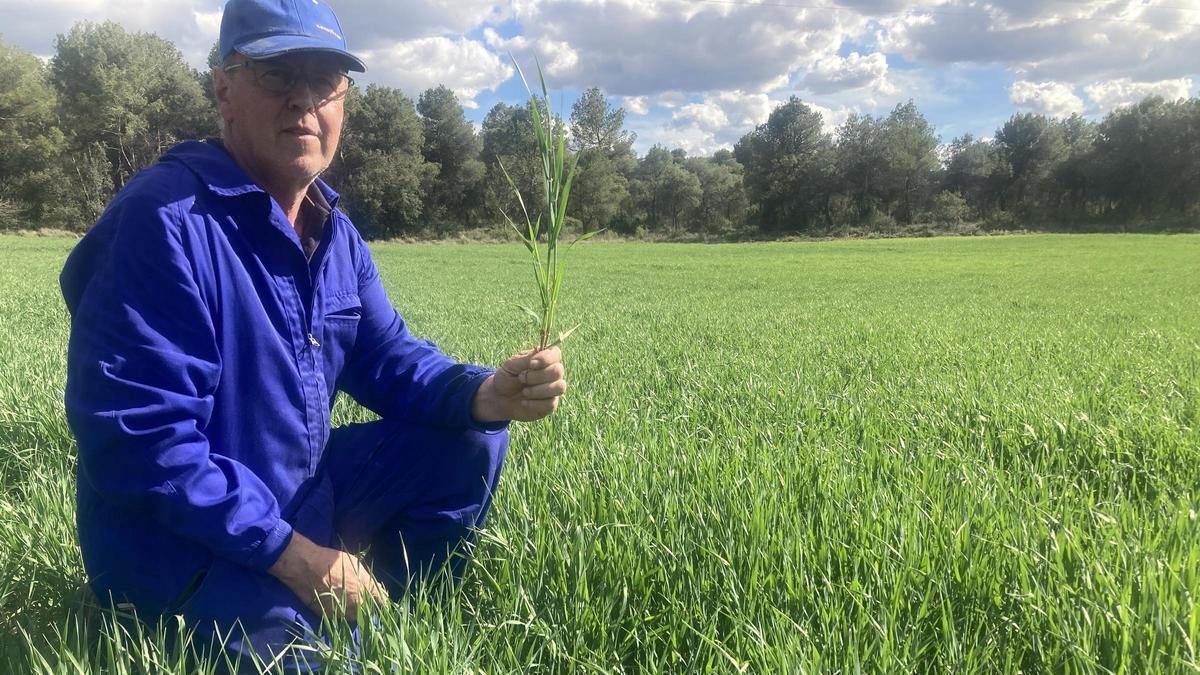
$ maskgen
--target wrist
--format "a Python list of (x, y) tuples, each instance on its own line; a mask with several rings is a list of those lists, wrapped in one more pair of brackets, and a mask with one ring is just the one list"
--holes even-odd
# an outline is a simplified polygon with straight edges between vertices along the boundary
[(493, 374), (483, 381), (477, 390), (472, 400), (471, 413), (474, 422), (483, 424), (509, 420), (500, 409), (500, 402), (495, 390), (495, 375)]
[(304, 579), (306, 575), (306, 565), (311, 556), (309, 549), (315, 547), (315, 544), (298, 532), (293, 533), (288, 543), (273, 565), (268, 569), (268, 573), (287, 584)]

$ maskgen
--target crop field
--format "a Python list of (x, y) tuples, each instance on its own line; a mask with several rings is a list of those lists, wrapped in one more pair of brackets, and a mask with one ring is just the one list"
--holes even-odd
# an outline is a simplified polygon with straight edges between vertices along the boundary
[[(556, 416), (513, 428), (510, 456), (492, 514), (461, 586), (425, 591), (380, 609), (357, 651), (345, 649), (345, 625), (333, 625), (329, 670), (370, 672), (1135, 673), (1189, 673), (1200, 666), (1200, 236), (1033, 236), (719, 245), (583, 244), (572, 252), (562, 302), (562, 327), (583, 323), (564, 348), (570, 390)], [(68, 323), (56, 279), (72, 239), (0, 237), (0, 672), (194, 672), (215, 667), (161, 627), (124, 630), (88, 603), (74, 529), (74, 448), (61, 406)], [(492, 364), (535, 341), (534, 328), (515, 303), (531, 304), (534, 282), (525, 249), (514, 245), (387, 245), (373, 247), (383, 278), (410, 327), (457, 358)], [(367, 413), (343, 397), (335, 421), (366, 419)]]

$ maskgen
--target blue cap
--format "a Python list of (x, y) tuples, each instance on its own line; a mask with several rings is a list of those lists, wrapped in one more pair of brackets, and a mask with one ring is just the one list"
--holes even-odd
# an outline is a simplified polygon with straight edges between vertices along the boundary
[(296, 52), (322, 51), (338, 55), (346, 59), (349, 71), (365, 72), (366, 68), (362, 60), (348, 52), (339, 21), (331, 8), (320, 0), (230, 0), (225, 6), (222, 18), (219, 43), (221, 61), (225, 62), (235, 51), (253, 59), (264, 59)]

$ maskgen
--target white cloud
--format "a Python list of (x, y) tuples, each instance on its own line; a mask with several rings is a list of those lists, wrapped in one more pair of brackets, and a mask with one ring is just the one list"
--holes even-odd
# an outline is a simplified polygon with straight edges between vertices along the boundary
[(780, 102), (771, 100), (768, 95), (735, 90), (706, 95), (699, 101), (680, 106), (672, 115), (670, 126), (674, 133), (692, 144), (689, 153), (709, 154), (717, 149), (731, 147), (742, 136), (764, 122), (772, 111)]
[(783, 102), (771, 99), (767, 94), (734, 91), (730, 92), (720, 92), (710, 99), (719, 104), (729, 120), (736, 128), (747, 131), (766, 121), (773, 109)]
[(383, 48), (398, 40), (410, 40), (416, 38), (465, 34), (486, 23), (502, 21), (510, 16), (508, 4), (489, 0), (414, 0), (379, 2), (375, 0), (333, 0), (333, 5), (345, 32), (351, 50)]
[(660, 94), (654, 98), (654, 104), (660, 106), (670, 109), (676, 108), (682, 105), (687, 101), (687, 97), (677, 91), (667, 91)]
[(533, 51), (543, 63), (551, 63), (565, 44), (573, 54), (556, 75), (556, 86), (582, 89), (596, 85), (612, 96), (654, 96), (666, 91), (699, 94), (736, 89), (764, 93), (787, 85), (795, 71), (836, 52), (847, 38), (860, 35), (867, 25), (865, 19), (853, 11), (813, 11), (779, 4), (699, 3), (657, 0), (530, 0), (514, 3), (514, 14), (524, 31), (520, 40), (508, 40), (503, 43), (524, 61)]
[[(536, 57), (536, 64), (540, 64), (544, 74), (551, 77), (563, 75), (575, 68), (578, 63), (578, 54), (568, 42), (550, 40), (542, 41), (535, 44), (520, 35), (505, 39), (491, 27), (484, 29), (485, 40), (488, 46), (497, 52), (505, 52), (513, 54), (519, 64), (524, 61), (533, 61), (533, 58), (522, 59), (521, 56)], [(528, 64), (521, 69), (526, 71), (526, 78), (534, 77), (536, 65)]]
[(635, 96), (631, 97), (623, 97), (622, 104), (625, 110), (636, 115), (646, 115), (649, 111), (649, 106), (645, 96)]
[(822, 115), (822, 128), (824, 132), (831, 134), (835, 134), (837, 127), (841, 126), (855, 110), (849, 107), (843, 106), (835, 109), (810, 102), (804, 102), (809, 107)]
[(696, 129), (709, 135), (713, 135), (729, 127), (729, 119), (718, 103), (710, 100), (700, 103), (694, 103), (683, 106), (673, 114), (672, 119), (676, 126)]
[(885, 54), (877, 52), (863, 57), (857, 52), (852, 52), (848, 57), (842, 57), (835, 54), (820, 58), (808, 71), (802, 81), (805, 88), (816, 94), (824, 94), (869, 87), (886, 94), (895, 93), (895, 89), (887, 82), (888, 64)]
[(1083, 113), (1085, 103), (1074, 93), (1073, 86), (1060, 82), (1041, 82), (1017, 81), (1010, 87), (1010, 99), (1020, 108), (1055, 117), (1066, 117), (1074, 113)]
[[(116, 21), (128, 30), (153, 32), (175, 43), (192, 66), (204, 67), (210, 47), (217, 41), (224, 0), (126, 0), (120, 3), (97, 0), (0, 0), (0, 30), (5, 41), (36, 53), (51, 53), (55, 35), (68, 32), (77, 21)], [(508, 3), (478, 0), (407, 0), (403, 2), (376, 2), (372, 0), (334, 0), (334, 5), (351, 50), (355, 52), (386, 49), (399, 40), (464, 34), (489, 21), (502, 21), (510, 16)]]
[(1135, 82), (1126, 77), (1105, 82), (1099, 82), (1084, 87), (1084, 91), (1095, 106), (1103, 113), (1115, 108), (1136, 103), (1149, 96), (1160, 96), (1168, 100), (1188, 98), (1193, 90), (1193, 82), (1189, 77), (1152, 82)]
[(397, 87), (414, 96), (429, 87), (443, 84), (456, 93), (464, 107), (473, 108), (477, 105), (473, 99), (482, 91), (494, 89), (514, 74), (513, 69), (479, 42), (462, 38), (431, 37), (399, 42), (382, 49), (362, 52), (361, 56), (367, 62), (371, 81)]
[(689, 126), (679, 127), (667, 124), (652, 136), (653, 144), (660, 144), (669, 149), (679, 148), (684, 150), (689, 156), (704, 156), (713, 154), (718, 150), (729, 146), (717, 143), (712, 135), (698, 128)]
[(880, 49), (932, 67), (953, 63), (999, 64), (1013, 71), (1022, 81), (1058, 81), (1076, 85), (1091, 81), (1128, 77), (1140, 81), (1153, 81), (1195, 74), (1195, 54), (1200, 53), (1200, 4), (1193, 0), (1111, 0), (1085, 3), (1074, 0), (1013, 0), (986, 2), (954, 0), (951, 7), (925, 12), (918, 2), (905, 15), (881, 18), (877, 42)]
[[(55, 35), (68, 33), (75, 24), (82, 21), (100, 22), (108, 20), (115, 21), (131, 32), (152, 32), (174, 43), (192, 67), (203, 67), (206, 63), (209, 50), (218, 37), (221, 0), (131, 0), (121, 3), (104, 2), (100, 0), (44, 0), (37, 2), (22, 0), (0, 0), (0, 32), (6, 42), (38, 54), (52, 53)], [(216, 11), (217, 21), (212, 20)]]

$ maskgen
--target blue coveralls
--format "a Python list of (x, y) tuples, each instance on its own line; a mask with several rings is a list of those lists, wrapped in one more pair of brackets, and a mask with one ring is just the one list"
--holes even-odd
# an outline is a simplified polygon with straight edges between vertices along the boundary
[[(369, 561), (392, 593), (438, 568), (486, 514), (507, 448), (507, 423), (477, 424), (470, 415), (471, 399), (492, 370), (455, 362), (409, 332), (384, 289), (366, 245), (346, 216), (334, 208), (310, 260), (280, 206), (243, 172), (218, 142), (186, 142), (128, 182), (70, 256), (59, 280), (72, 318), (65, 404), (79, 446), (77, 528), (89, 583), (101, 600), (134, 607), (141, 618), (180, 614), (204, 636), (242, 626), (227, 648), (267, 654), (318, 626), (318, 617), (268, 571), (297, 530), (322, 545), (369, 551)], [(331, 430), (330, 414), (337, 391), (344, 391), (383, 419)], [(319, 180), (316, 186), (331, 206), (339, 197)]]

